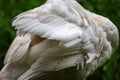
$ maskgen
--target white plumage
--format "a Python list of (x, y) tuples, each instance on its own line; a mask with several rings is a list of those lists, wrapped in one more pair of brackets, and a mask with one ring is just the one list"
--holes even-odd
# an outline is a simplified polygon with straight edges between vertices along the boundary
[[(47, 74), (52, 71), (56, 71), (63, 70), (68, 69), (72, 67), (76, 68), (75, 72), (77, 72), (77, 80), (81, 80), (85, 79), (88, 75), (101, 65), (107, 60), (108, 60), (111, 55), (114, 51), (118, 44), (119, 40), (118, 31), (116, 27), (111, 21), (106, 18), (93, 13), (85, 9), (74, 0), (48, 0), (45, 4), (41, 6), (31, 10), (25, 12), (17, 16), (15, 20), (14, 20), (12, 24), (17, 30), (17, 35), (15, 39), (11, 45), (8, 51), (4, 62), (6, 64), (3, 68), (0, 73), (0, 80), (41, 80), (41, 77)], [(70, 74), (74, 74), (71, 76), (75, 76), (74, 72)], [(62, 74), (66, 75), (65, 73)]]

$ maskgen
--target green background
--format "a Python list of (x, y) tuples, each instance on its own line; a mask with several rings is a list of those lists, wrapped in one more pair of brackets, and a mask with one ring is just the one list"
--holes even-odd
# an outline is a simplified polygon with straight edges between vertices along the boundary
[[(31, 9), (40, 5), (44, 3), (47, 0), (0, 0), (0, 69), (2, 68), (3, 64), (3, 62), (6, 52), (15, 36), (15, 32), (14, 28), (11, 27), (11, 23), (14, 17), (18, 14), (27, 10)], [(79, 0), (77, 1), (87, 9), (91, 11), (104, 16), (107, 17), (118, 27), (118, 28), (120, 32), (120, 0)], [(87, 80), (120, 80), (120, 44), (116, 51), (106, 63), (95, 71), (94, 73), (87, 78)]]

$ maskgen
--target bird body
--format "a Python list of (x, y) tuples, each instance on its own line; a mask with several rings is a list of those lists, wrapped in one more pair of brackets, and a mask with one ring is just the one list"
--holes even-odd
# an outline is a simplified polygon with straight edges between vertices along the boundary
[(78, 80), (83, 80), (92, 72), (101, 65), (107, 60), (108, 60), (114, 51), (117, 46), (119, 41), (118, 32), (118, 31), (115, 25), (108, 19), (99, 15), (93, 13), (85, 9), (74, 0), (48, 0), (45, 4), (41, 6), (31, 10), (22, 13), (16, 17), (12, 24), (17, 30), (17, 35), (10, 47), (8, 51), (4, 62), (6, 64), (3, 68), (0, 73), (0, 79), (3, 80), (41, 80), (41, 77), (48, 74), (50, 72), (56, 72), (62, 70), (68, 69), (73, 67), (76, 69), (72, 72), (76, 71), (74, 77), (75, 75), (79, 76)]

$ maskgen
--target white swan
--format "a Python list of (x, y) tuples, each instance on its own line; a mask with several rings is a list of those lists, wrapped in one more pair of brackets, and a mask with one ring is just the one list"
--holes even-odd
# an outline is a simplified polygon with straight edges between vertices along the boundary
[[(41, 77), (47, 74), (52, 71), (58, 72), (59, 75), (59, 70), (63, 70), (68, 69), (73, 67), (75, 70), (70, 74), (74, 74), (71, 76), (78, 76), (77, 80), (83, 80), (92, 72), (101, 65), (107, 60), (108, 60), (114, 51), (117, 46), (119, 41), (119, 37), (117, 28), (116, 27), (110, 20), (106, 18), (93, 13), (85, 9), (79, 4), (74, 0), (47, 0), (47, 2), (41, 6), (31, 10), (22, 13), (16, 17), (12, 24), (17, 31), (17, 35), (10, 47), (8, 51), (4, 62), (6, 64), (3, 68), (0, 73), (0, 80), (41, 80)], [(65, 77), (65, 75), (70, 76), (67, 74), (63, 73)], [(61, 79), (62, 80), (65, 78)]]

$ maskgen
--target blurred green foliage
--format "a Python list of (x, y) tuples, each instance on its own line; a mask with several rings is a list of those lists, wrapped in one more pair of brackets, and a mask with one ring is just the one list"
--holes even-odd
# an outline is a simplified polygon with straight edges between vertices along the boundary
[[(11, 27), (11, 23), (14, 17), (18, 14), (27, 10), (31, 9), (40, 5), (44, 3), (46, 0), (14, 0), (0, 0), (0, 69), (2, 68), (3, 64), (3, 60), (5, 56), (6, 52), (15, 36), (15, 30)], [(96, 13), (104, 16), (107, 17), (108, 17), (118, 28), (120, 32), (120, 0), (78, 0), (78, 2), (82, 4), (85, 8)], [(112, 56), (104, 65), (99, 68), (91, 75), (86, 79), (89, 80), (120, 80), (120, 44), (116, 51)]]

